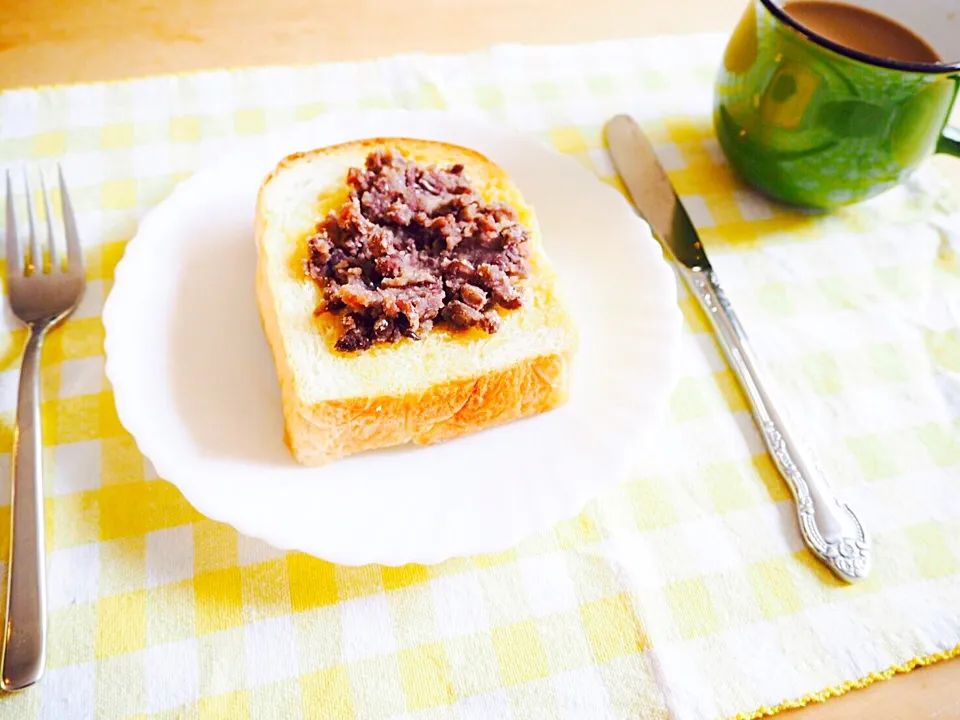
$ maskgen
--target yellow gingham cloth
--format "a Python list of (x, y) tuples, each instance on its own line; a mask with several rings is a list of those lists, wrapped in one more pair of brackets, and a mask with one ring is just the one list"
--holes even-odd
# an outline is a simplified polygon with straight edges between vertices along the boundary
[[(752, 193), (730, 173), (714, 139), (710, 121), (712, 83), (725, 38), (711, 35), (560, 47), (503, 47), (460, 57), (408, 56), (364, 63), (208, 73), (119, 83), (8, 92), (0, 95), (0, 158), (4, 165), (64, 163), (86, 248), (89, 287), (79, 311), (49, 338), (42, 361), (49, 565), (49, 655), (42, 684), (0, 700), (2, 718), (585, 718), (718, 718), (754, 715), (836, 693), (959, 651), (960, 619), (960, 201), (930, 168), (880, 199), (827, 216), (789, 212)], [(656, 457), (642, 459), (647, 472), (588, 506), (581, 515), (502, 554), (399, 568), (336, 566), (301, 554), (280, 552), (195, 513), (174, 486), (158, 478), (118, 422), (103, 371), (101, 309), (118, 260), (144, 212), (164, 198), (177, 181), (226, 151), (235, 137), (273, 132), (328, 112), (383, 107), (438, 108), (477, 112), (544, 139), (613, 182), (601, 135), (602, 121), (616, 112), (631, 112), (651, 134), (751, 338), (836, 487), (868, 523), (875, 545), (873, 577), (858, 586), (842, 586), (803, 549), (787, 489), (763, 449), (744, 402), (700, 313), (681, 288), (685, 325), (682, 371)], [(0, 348), (0, 502), (8, 502), (9, 459), (19, 353), (25, 337), (3, 296)], [(0, 555), (6, 558), (8, 512), (0, 513)]]

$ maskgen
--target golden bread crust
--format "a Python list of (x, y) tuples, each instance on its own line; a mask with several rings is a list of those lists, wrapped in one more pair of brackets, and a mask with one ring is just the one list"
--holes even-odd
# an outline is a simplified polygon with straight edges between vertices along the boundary
[(547, 411), (563, 404), (567, 399), (570, 358), (565, 355), (555, 354), (533, 358), (508, 368), (492, 371), (471, 380), (456, 380), (432, 386), (425, 393), (395, 396), (364, 397), (300, 408), (287, 418), (285, 442), (297, 461), (305, 465), (321, 465), (364, 450), (389, 447), (411, 442), (423, 445), (441, 442)]

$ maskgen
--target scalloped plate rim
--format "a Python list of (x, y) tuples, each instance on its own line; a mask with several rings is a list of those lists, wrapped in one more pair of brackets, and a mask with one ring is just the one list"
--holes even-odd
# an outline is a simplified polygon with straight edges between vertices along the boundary
[[(203, 515), (226, 523), (245, 535), (262, 540), (282, 550), (301, 550), (340, 564), (357, 565), (372, 563), (395, 566), (410, 563), (434, 564), (449, 558), (504, 550), (557, 523), (575, 516), (595, 497), (623, 480), (634, 457), (624, 454), (619, 465), (619, 479), (596, 487), (596, 492), (584, 492), (565, 498), (562, 508), (546, 516), (533, 512), (530, 521), (507, 532), (501, 532), (496, 541), (479, 540), (452, 550), (423, 551), (399, 557), (382, 548), (379, 552), (315, 552), (275, 532), (267, 531), (251, 517), (230, 516), (223, 512), (223, 505), (190, 483), (177, 482), (178, 465), (157, 446), (157, 439), (143, 426), (144, 414), (129, 403), (121, 390), (115, 397), (118, 419), (133, 437), (143, 455), (153, 463), (158, 475), (177, 486), (194, 508)], [(530, 136), (516, 133), (506, 126), (494, 125), (478, 117), (458, 115), (441, 111), (386, 111), (327, 116), (319, 122), (303, 123), (278, 136), (279, 146), (296, 144), (295, 137), (301, 138), (325, 131), (324, 126), (339, 122), (348, 125), (347, 117), (362, 117), (370, 123), (375, 115), (415, 122), (419, 119), (443, 117), (455, 122), (478, 122), (516, 142), (524, 143), (534, 142), (543, 150), (550, 152), (558, 163), (564, 163), (571, 176), (593, 183), (593, 190), (621, 204), (622, 211), (629, 212), (638, 231), (637, 243), (647, 243), (659, 260), (666, 295), (662, 298), (664, 341), (660, 365), (662, 392), (655, 404), (665, 413), (669, 392), (678, 380), (677, 359), (679, 348), (681, 316), (678, 306), (673, 272), (644, 220), (635, 214), (617, 190), (602, 182), (572, 158), (561, 154)], [(110, 329), (116, 326), (119, 301), (126, 284), (135, 280), (138, 260), (148, 249), (142, 238), (148, 237), (152, 225), (213, 173), (249, 160), (235, 158), (210, 165), (178, 183), (167, 197), (143, 216), (134, 239), (130, 240), (114, 272), (114, 285), (105, 302), (102, 318), (104, 327), (105, 373), (114, 388), (123, 387), (124, 381), (118, 373), (116, 335)], [(249, 163), (264, 160), (270, 151), (263, 147), (250, 150)], [(647, 431), (640, 439), (636, 449), (646, 448), (655, 435)], [(389, 133), (355, 134), (356, 139)], [(269, 155), (276, 160), (286, 153)]]

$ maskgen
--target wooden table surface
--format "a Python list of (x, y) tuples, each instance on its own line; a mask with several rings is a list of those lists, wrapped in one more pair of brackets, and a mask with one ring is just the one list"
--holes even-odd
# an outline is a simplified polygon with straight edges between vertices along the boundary
[[(477, 49), (501, 42), (562, 43), (684, 32), (727, 31), (734, 26), (746, 0), (566, 0), (568, 9), (558, 15), (561, 0), (243, 0), (0, 0), (0, 90), (33, 85), (111, 79), (207, 68), (354, 60), (408, 51), (453, 52)], [(960, 718), (960, 659), (917, 670), (819, 704), (783, 714), (791, 720), (835, 720), (855, 718), (910, 720)], [(960, 184), (960, 163), (938, 157), (933, 161)]]

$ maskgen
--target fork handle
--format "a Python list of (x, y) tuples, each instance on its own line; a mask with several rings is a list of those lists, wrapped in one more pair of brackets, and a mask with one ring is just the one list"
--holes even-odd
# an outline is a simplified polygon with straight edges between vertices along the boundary
[(26, 345), (21, 369), (12, 461), (10, 545), (8, 571), (5, 638), (0, 675), (0, 686), (7, 691), (20, 690), (38, 681), (43, 673), (45, 661), (46, 617), (46, 590), (43, 485), (42, 432), (40, 402), (40, 359), (47, 326), (32, 326)]

